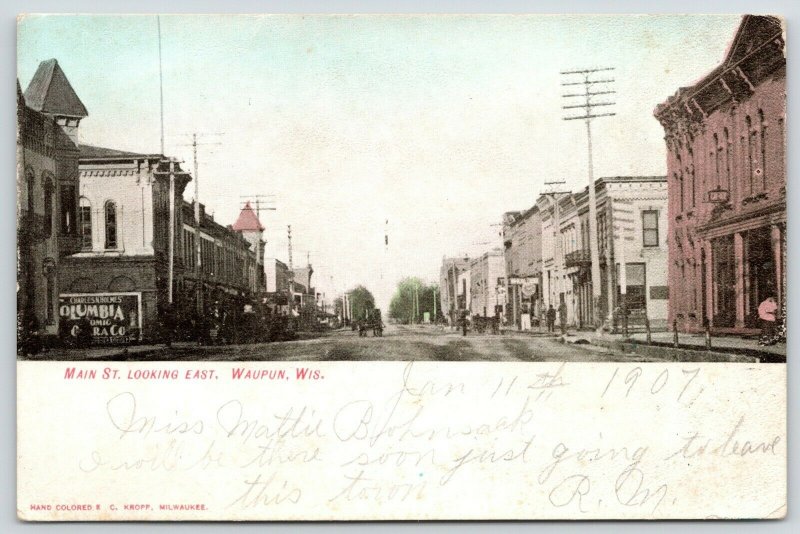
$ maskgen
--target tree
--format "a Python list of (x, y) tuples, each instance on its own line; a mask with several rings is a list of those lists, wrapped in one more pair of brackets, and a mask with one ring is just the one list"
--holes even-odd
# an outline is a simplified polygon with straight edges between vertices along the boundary
[(439, 297), (439, 290), (436, 284), (429, 285), (414, 276), (401, 280), (393, 297), (390, 305), (389, 316), (405, 324), (420, 322), (424, 319), (424, 313), (428, 313), (432, 320), (436, 319), (435, 315), (441, 313), (438, 301), (435, 305), (433, 301)]
[(365, 319), (367, 317), (367, 313), (375, 308), (375, 299), (371, 292), (363, 286), (359, 285), (349, 292), (349, 299), (351, 304), (352, 316), (353, 320)]
[(339, 317), (343, 319), (344, 318), (343, 305), (343, 299), (340, 297), (336, 297), (333, 302), (333, 313)]

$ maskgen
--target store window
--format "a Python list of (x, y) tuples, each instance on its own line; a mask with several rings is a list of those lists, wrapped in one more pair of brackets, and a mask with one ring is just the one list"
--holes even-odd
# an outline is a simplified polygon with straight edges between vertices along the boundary
[(81, 197), (79, 203), (79, 220), (80, 228), (81, 246), (82, 250), (92, 250), (92, 210), (90, 201), (86, 197)]
[[(644, 310), (646, 307), (646, 267), (644, 263), (626, 263), (626, 301), (628, 310)], [(617, 302), (621, 302), (621, 287), (619, 277), (619, 263), (616, 270), (617, 274)]]
[(62, 235), (75, 235), (77, 231), (77, 193), (75, 185), (66, 185), (60, 187), (60, 205), (61, 209), (60, 226)]
[(44, 234), (45, 238), (50, 238), (52, 234), (53, 221), (54, 197), (53, 185), (51, 181), (48, 177), (45, 182), (44, 191)]
[(659, 237), (658, 216), (659, 214), (657, 210), (644, 210), (642, 214), (643, 242), (643, 246), (648, 247), (655, 247), (659, 246)]
[(105, 249), (116, 249), (118, 246), (117, 231), (117, 220), (116, 203), (110, 200), (105, 203)]

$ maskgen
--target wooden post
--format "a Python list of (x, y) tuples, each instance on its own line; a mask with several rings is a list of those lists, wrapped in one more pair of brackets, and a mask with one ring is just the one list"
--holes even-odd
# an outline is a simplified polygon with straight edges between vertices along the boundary
[(677, 319), (673, 319), (673, 346), (678, 349), (679, 343), (678, 330), (677, 323)]

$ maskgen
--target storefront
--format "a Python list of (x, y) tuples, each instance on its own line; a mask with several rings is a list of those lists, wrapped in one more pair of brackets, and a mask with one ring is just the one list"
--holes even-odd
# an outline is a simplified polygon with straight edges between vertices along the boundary
[(92, 345), (125, 345), (141, 341), (142, 337), (142, 302), (140, 293), (133, 292), (129, 293), (67, 293), (59, 295), (59, 316), (60, 334), (66, 344), (79, 344), (84, 341)]

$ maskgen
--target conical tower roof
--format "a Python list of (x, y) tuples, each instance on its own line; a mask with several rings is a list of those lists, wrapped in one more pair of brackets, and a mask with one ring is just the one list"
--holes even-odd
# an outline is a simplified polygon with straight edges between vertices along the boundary
[(71, 85), (56, 59), (51, 59), (41, 62), (24, 94), (27, 107), (46, 114), (52, 115), (83, 118), (87, 116), (88, 112)]
[(260, 222), (257, 215), (251, 206), (249, 202), (247, 202), (241, 212), (237, 220), (233, 225), (232, 228), (237, 231), (262, 231), (265, 229)]

